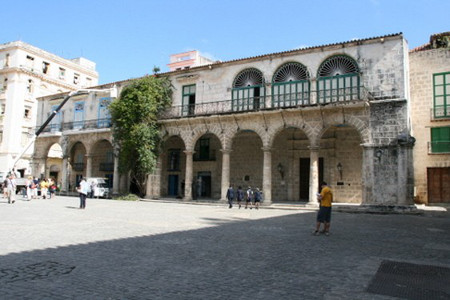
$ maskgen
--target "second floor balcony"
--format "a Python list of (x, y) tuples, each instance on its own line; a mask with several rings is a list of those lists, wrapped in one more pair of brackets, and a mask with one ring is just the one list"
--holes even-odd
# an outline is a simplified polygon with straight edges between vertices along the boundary
[[(309, 107), (332, 104), (344, 104), (357, 101), (366, 101), (379, 98), (369, 93), (364, 87), (347, 86), (343, 85), (334, 89), (332, 85), (327, 85), (326, 88), (318, 92), (305, 90), (298, 91), (292, 90), (274, 95), (252, 96), (228, 100), (181, 105), (169, 107), (160, 117), (162, 119), (172, 119), (189, 117), (206, 116), (220, 114), (243, 113), (255, 111), (298, 108)], [(397, 98), (397, 95), (381, 95), (380, 98), (384, 99), (391, 98)]]
[(112, 128), (112, 122), (110, 118), (106, 118), (104, 119), (84, 120), (72, 122), (63, 122), (59, 123), (57, 122), (53, 122), (47, 125), (43, 132), (59, 132), (73, 130), (90, 130), (97, 129)]

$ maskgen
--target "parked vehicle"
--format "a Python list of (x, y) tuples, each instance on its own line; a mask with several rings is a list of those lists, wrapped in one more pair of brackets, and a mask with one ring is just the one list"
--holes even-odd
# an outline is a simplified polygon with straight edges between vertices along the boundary
[(86, 179), (86, 180), (92, 190), (92, 196), (95, 197), (100, 198), (98, 197), (107, 198), (110, 196), (110, 191), (107, 183), (105, 179), (105, 178), (94, 177), (90, 177)]

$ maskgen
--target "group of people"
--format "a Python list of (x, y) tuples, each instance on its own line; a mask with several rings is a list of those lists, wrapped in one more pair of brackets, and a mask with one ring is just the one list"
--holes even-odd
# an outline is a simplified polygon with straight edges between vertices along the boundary
[(235, 193), (232, 185), (230, 184), (229, 188), (228, 188), (226, 197), (229, 204), (229, 208), (232, 208), (234, 199), (236, 199), (238, 203), (239, 209), (240, 209), (242, 205), (241, 203), (245, 200), (245, 209), (255, 207), (255, 209), (259, 209), (260, 204), (262, 201), (262, 192), (257, 188), (253, 189), (249, 186), (244, 195), (244, 191), (240, 185)]
[(40, 187), (40, 195), (42, 199), (53, 198), (54, 195), (57, 189), (57, 186), (54, 180), (50, 178), (47, 179), (45, 178), (40, 179), (40, 180), (36, 177), (34, 178), (30, 176), (27, 181), (26, 186), (26, 195), (27, 200), (35, 199), (39, 198), (38, 191)]
[[(327, 184), (326, 182), (321, 182), (321, 192), (317, 194), (317, 198), (319, 203), (319, 210), (317, 216), (316, 228), (313, 232), (314, 235), (318, 235), (323, 234), (329, 236), (330, 231), (331, 215), (333, 196), (332, 190)], [(246, 202), (245, 207), (247, 209), (249, 205), (251, 210), (253, 205), (257, 210), (262, 200), (262, 195), (261, 191), (257, 188), (254, 190), (249, 186), (245, 194), (245, 198)], [(241, 207), (241, 203), (244, 199), (244, 192), (240, 185), (235, 193), (232, 185), (230, 184), (226, 195), (228, 202), (230, 208), (232, 208), (234, 199), (236, 199), (240, 209)], [(320, 231), (322, 223), (324, 228)]]
[[(39, 195), (38, 191), (40, 190), (40, 196), (42, 199), (53, 198), (54, 194), (57, 189), (56, 183), (51, 178), (45, 179), (47, 178), (39, 179), (36, 177), (29, 176), (26, 181), (25, 187), (22, 188), (22, 193), (23, 197), (29, 201), (33, 199), (38, 199)], [(9, 203), (14, 203), (16, 193), (18, 193), (17, 187), (16, 176), (12, 171), (7, 177), (2, 184), (3, 192), (3, 198), (7, 198)]]

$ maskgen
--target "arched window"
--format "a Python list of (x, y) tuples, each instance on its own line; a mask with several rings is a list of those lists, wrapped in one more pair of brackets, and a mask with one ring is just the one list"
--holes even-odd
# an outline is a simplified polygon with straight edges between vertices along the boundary
[(321, 103), (326, 103), (344, 101), (355, 100), (359, 99), (359, 87), (360, 79), (358, 66), (355, 60), (345, 55), (335, 55), (324, 61), (320, 66), (317, 73), (318, 81), (317, 79), (318, 102)]
[(294, 62), (289, 62), (278, 68), (273, 77), (272, 84), (272, 107), (286, 107), (309, 104), (309, 95), (310, 86), (309, 79), (310, 77), (307, 68), (302, 64)]
[(266, 107), (265, 106), (264, 99), (265, 95), (264, 82), (264, 78), (262, 72), (254, 68), (250, 68), (242, 71), (236, 76), (233, 82), (232, 97), (232, 107), (233, 111), (241, 111), (252, 110)]

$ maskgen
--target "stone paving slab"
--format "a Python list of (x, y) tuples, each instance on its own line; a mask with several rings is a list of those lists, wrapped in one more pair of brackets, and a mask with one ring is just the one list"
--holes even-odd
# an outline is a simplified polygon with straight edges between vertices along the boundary
[(329, 237), (311, 235), (317, 212), (308, 210), (263, 209), (258, 210), (228, 209), (226, 205), (191, 205), (182, 203), (134, 202), (88, 199), (86, 211), (78, 209), (78, 198), (59, 197), (49, 200), (18, 201), (12, 205), (0, 200), (0, 294), (3, 299), (398, 299), (393, 297), (369, 292), (368, 288), (384, 260), (450, 268), (450, 218), (431, 215), (387, 215), (332, 213), (332, 233)]

